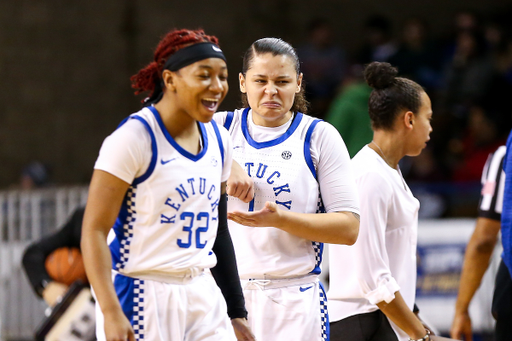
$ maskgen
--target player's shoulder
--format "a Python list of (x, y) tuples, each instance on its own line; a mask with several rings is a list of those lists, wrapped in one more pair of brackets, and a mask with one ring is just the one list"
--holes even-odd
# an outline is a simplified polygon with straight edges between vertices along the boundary
[(216, 120), (212, 119), (209, 123), (205, 123), (205, 127), (207, 127), (207, 129), (212, 130), (210, 131), (216, 135), (219, 135), (223, 140), (225, 139), (229, 139), (229, 133), (225, 127)]
[(225, 125), (230, 125), (233, 120), (238, 120), (241, 116), (243, 113), (245, 109), (244, 108), (240, 109), (236, 109), (231, 111), (220, 111), (215, 113), (212, 119), (220, 125), (227, 126)]
[(364, 146), (351, 160), (354, 172), (356, 178), (363, 176), (370, 177), (374, 177), (378, 179), (383, 179), (384, 177), (382, 170), (382, 163), (379, 156), (370, 148), (368, 146)]
[(111, 134), (108, 138), (117, 140), (132, 141), (131, 143), (139, 141), (140, 142), (144, 142), (149, 141), (150, 137), (150, 131), (149, 133), (151, 116), (147, 114), (148, 109), (143, 109), (125, 118)]

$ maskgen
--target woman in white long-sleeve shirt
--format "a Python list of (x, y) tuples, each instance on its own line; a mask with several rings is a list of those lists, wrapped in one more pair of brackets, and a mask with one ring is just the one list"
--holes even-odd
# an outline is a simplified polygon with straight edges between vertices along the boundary
[(346, 339), (351, 341), (368, 340), (430, 340), (428, 332), (412, 311), (415, 301), (417, 225), (419, 204), (402, 177), (398, 163), (403, 156), (417, 156), (425, 147), (432, 129), (430, 123), (432, 112), (430, 99), (421, 86), (408, 79), (396, 77), (397, 70), (387, 63), (373, 62), (365, 70), (366, 81), (373, 89), (369, 101), (369, 110), (374, 136), (372, 142), (363, 148), (352, 160), (360, 199), (361, 220), (358, 241), (352, 246), (330, 245), (330, 273), (331, 279), (328, 305), (331, 321), (331, 341)]

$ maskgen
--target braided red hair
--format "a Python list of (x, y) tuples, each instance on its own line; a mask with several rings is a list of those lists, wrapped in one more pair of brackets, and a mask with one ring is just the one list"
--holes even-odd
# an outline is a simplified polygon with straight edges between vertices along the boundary
[(160, 80), (164, 65), (169, 56), (182, 48), (196, 43), (205, 42), (210, 42), (218, 45), (218, 39), (214, 36), (206, 35), (203, 30), (193, 30), (183, 29), (179, 30), (175, 29), (166, 34), (159, 43), (154, 54), (154, 61), (153, 61), (130, 78), (131, 82), (131, 87), (135, 89), (135, 94), (152, 91), (155, 89), (155, 83)]

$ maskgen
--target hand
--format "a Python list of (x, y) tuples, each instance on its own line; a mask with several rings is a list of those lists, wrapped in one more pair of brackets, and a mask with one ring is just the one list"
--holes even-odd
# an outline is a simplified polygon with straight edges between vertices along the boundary
[(104, 313), (104, 328), (106, 339), (108, 341), (135, 341), (134, 333), (132, 327), (130, 323), (124, 314), (120, 309), (116, 309), (118, 310), (108, 313)]
[(254, 341), (256, 340), (254, 335), (251, 330), (248, 324), (248, 321), (244, 318), (236, 318), (231, 320), (231, 321), (233, 327), (238, 341)]
[(264, 207), (261, 210), (253, 212), (244, 212), (238, 211), (232, 212), (228, 212), (228, 219), (245, 226), (254, 227), (277, 227), (280, 220), (280, 212), (283, 212), (277, 208), (277, 204), (270, 202), (266, 202)]
[(235, 197), (241, 200), (246, 203), (250, 202), (254, 196), (254, 183), (252, 178), (244, 171), (240, 165), (234, 161), (233, 162), (230, 178), (227, 180), (227, 184), (226, 193), (230, 196)]
[(450, 332), (450, 336), (455, 339), (463, 339), (467, 341), (472, 341), (472, 328), (471, 321), (470, 317), (468, 313), (458, 313), (456, 312), (451, 328)]
[(62, 298), (65, 294), (68, 288), (68, 286), (58, 282), (52, 281), (50, 282), (49, 282), (45, 288), (42, 293), (43, 298), (47, 304), (51, 307), (52, 307), (58, 303), (59, 303)]

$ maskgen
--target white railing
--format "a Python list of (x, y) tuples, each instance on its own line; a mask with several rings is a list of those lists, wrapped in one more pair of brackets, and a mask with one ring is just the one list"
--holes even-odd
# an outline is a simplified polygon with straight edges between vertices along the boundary
[(64, 224), (75, 208), (86, 203), (87, 195), (87, 187), (76, 187), (56, 188), (28, 191), (0, 191), (0, 341), (10, 340), (29, 339), (33, 337), (35, 328), (42, 321), (46, 307), (45, 303), (36, 297), (22, 268), (21, 263), (23, 252), (28, 244), (54, 231)]

